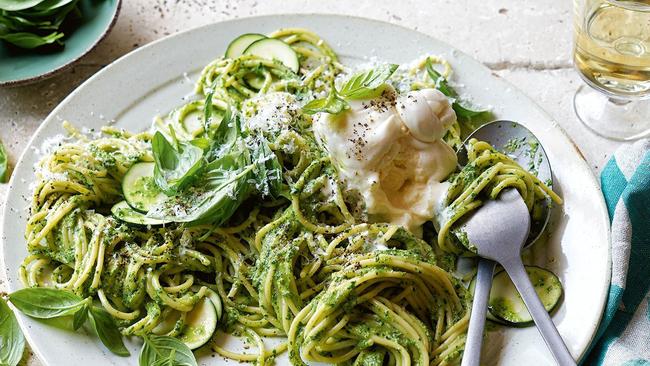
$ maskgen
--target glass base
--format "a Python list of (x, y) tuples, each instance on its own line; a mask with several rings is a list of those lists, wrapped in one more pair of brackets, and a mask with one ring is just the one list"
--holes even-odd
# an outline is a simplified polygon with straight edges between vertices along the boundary
[(574, 97), (574, 109), (580, 121), (591, 130), (595, 133), (606, 138), (623, 141), (635, 140), (650, 135), (650, 100), (627, 100), (610, 98), (602, 93), (582, 84), (578, 89)]

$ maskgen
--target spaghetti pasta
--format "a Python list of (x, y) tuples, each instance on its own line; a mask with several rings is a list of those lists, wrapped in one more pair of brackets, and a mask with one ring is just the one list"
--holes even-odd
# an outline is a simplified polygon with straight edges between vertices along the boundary
[[(184, 331), (190, 314), (201, 299), (214, 290), (226, 308), (219, 327), (224, 331), (247, 338), (258, 350), (244, 355), (212, 341), (211, 349), (227, 358), (264, 365), (272, 364), (276, 356), (288, 350), (291, 362), (299, 365), (314, 361), (350, 365), (445, 365), (458, 363), (464, 346), (470, 296), (460, 281), (438, 265), (434, 247), (403, 228), (392, 224), (367, 222), (359, 197), (345, 189), (332, 162), (311, 131), (311, 117), (296, 110), (270, 117), (268, 123), (284, 123), (282, 128), (259, 129), (279, 163), (285, 189), (279, 194), (245, 198), (224, 225), (172, 223), (161, 225), (132, 225), (110, 214), (110, 206), (123, 199), (123, 177), (135, 163), (154, 162), (151, 132), (132, 133), (107, 126), (103, 138), (89, 139), (66, 124), (77, 141), (63, 144), (40, 161), (26, 231), (29, 254), (21, 267), (21, 278), (27, 286), (54, 287), (95, 298), (118, 322), (123, 335), (181, 335)], [(287, 28), (268, 35), (289, 45), (298, 55), (301, 67), (297, 73), (278, 61), (247, 54), (234, 58), (218, 58), (203, 69), (196, 85), (196, 98), (154, 122), (154, 129), (173, 140), (203, 144), (210, 139), (211, 128), (226, 120), (228, 114), (256, 107), (255, 101), (272, 93), (289, 93), (296, 101), (305, 101), (328, 92), (346, 70), (330, 47), (319, 36), (307, 30)], [(453, 178), (447, 196), (447, 218), (440, 230), (438, 244), (444, 250), (459, 251), (449, 233), (457, 219), (480, 204), (477, 198), (482, 191), (492, 198), (505, 187), (518, 187), (531, 210), (539, 199), (548, 196), (559, 202), (559, 197), (507, 157), (474, 140), (469, 145), (470, 165)], [(424, 61), (405, 72), (412, 89), (435, 87), (423, 75)], [(455, 122), (444, 140), (455, 147), (460, 143), (460, 126)], [(286, 341), (271, 349), (265, 345), (264, 337), (286, 337)], [(444, 65), (446, 77), (452, 70), (444, 60), (426, 59)], [(205, 119), (206, 109), (216, 111), (213, 120)]]

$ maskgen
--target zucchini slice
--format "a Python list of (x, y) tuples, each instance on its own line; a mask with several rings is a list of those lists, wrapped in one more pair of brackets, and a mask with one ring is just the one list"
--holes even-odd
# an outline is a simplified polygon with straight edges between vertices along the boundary
[(217, 321), (222, 318), (223, 311), (223, 307), (222, 302), (220, 297), (216, 292), (212, 290), (208, 290), (207, 293), (206, 297), (210, 299), (212, 302), (215, 308), (215, 310), (217, 314)]
[(132, 208), (141, 212), (148, 212), (151, 207), (158, 203), (166, 197), (164, 193), (160, 191), (154, 180), (154, 171), (155, 163), (151, 162), (141, 162), (133, 165), (126, 173), (122, 182), (122, 191), (125, 199)]
[[(514, 326), (524, 326), (532, 324), (533, 320), (528, 311), (526, 306), (506, 271), (500, 271), (494, 276), (493, 283), (488, 304), (489, 313), (502, 322)], [(553, 311), (560, 302), (563, 292), (562, 286), (557, 276), (551, 272), (542, 268), (534, 266), (525, 266), (530, 279), (541, 301), (545, 308), (549, 313)]]
[(174, 330), (179, 319), (180, 319), (181, 313), (182, 312), (172, 309), (165, 314), (165, 311), (163, 311), (163, 318), (158, 325), (151, 330), (152, 333), (158, 335), (167, 335)]
[(254, 42), (261, 39), (267, 38), (266, 36), (261, 34), (255, 33), (247, 33), (239, 36), (232, 41), (228, 46), (225, 53), (225, 57), (233, 59), (238, 57), (242, 55), (248, 46)]
[(135, 210), (125, 201), (120, 201), (111, 208), (111, 212), (113, 216), (122, 221), (133, 224), (142, 225), (162, 225), (171, 221), (167, 221), (150, 218), (144, 214), (140, 212)]
[(254, 73), (252, 73), (245, 76), (244, 77), (245, 82), (251, 87), (257, 90), (259, 90), (263, 87), (265, 80), (266, 79), (262, 76)]
[(202, 132), (203, 132), (204, 128), (203, 119), (203, 115), (202, 111), (193, 111), (183, 116), (181, 123), (184, 129), (193, 137), (195, 137)]
[[(486, 311), (486, 319), (496, 323), (504, 325), (508, 325), (509, 324), (505, 322), (500, 319), (496, 318), (490, 311)], [(471, 281), (468, 289), (471, 294), (474, 295), (475, 291), (476, 282), (477, 276), (475, 275), (472, 279)]]
[(216, 308), (213, 301), (210, 298), (210, 291), (215, 295), (213, 291), (209, 290), (207, 295), (198, 302), (191, 311), (187, 313), (185, 320), (185, 325), (181, 334), (177, 337), (188, 346), (192, 350), (200, 348), (210, 340), (216, 330), (218, 318)]
[(299, 71), (299, 62), (297, 53), (286, 43), (278, 39), (268, 38), (260, 39), (250, 44), (243, 53), (246, 55), (252, 55), (271, 60), (277, 60), (296, 73)]

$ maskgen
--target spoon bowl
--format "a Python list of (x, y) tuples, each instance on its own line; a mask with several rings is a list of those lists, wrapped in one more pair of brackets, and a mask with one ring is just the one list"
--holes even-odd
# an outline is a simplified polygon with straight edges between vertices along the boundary
[[(490, 143), (495, 149), (508, 155), (521, 166), (530, 171), (536, 172), (537, 177), (551, 187), (553, 183), (552, 170), (545, 151), (535, 135), (525, 127), (517, 122), (506, 120), (497, 120), (483, 125), (471, 133), (465, 140), (457, 153), (458, 163), (461, 167), (468, 163), (466, 144), (473, 138)], [(543, 210), (537, 218), (532, 218), (530, 231), (526, 243), (527, 247), (536, 242), (544, 231), (550, 219), (552, 203), (548, 198), (541, 207)]]

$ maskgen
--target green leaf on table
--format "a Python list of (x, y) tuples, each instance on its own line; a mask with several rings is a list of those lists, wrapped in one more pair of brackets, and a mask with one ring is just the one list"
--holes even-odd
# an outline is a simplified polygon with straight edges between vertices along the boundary
[(392, 64), (385, 64), (373, 69), (371, 69), (357, 74), (351, 77), (342, 87), (338, 92), (340, 96), (346, 99), (362, 99), (374, 97), (377, 93), (398, 67), (398, 65)]
[(25, 288), (10, 294), (9, 299), (14, 306), (23, 313), (34, 318), (46, 319), (64, 316), (72, 315), (86, 305), (88, 301), (68, 291), (48, 288)]
[(33, 33), (25, 32), (17, 32), (15, 33), (0, 34), (0, 39), (15, 45), (22, 48), (31, 49), (50, 44), (56, 43), (63, 44), (60, 40), (65, 34), (58, 32), (53, 32), (45, 36), (41, 36)]
[(152, 335), (143, 337), (144, 343), (139, 358), (139, 366), (160, 366), (164, 365), (185, 366), (198, 366), (195, 357), (191, 350), (181, 341), (176, 338), (167, 336), (157, 336)]
[(92, 305), (88, 313), (88, 317), (93, 328), (104, 345), (113, 353), (120, 356), (130, 356), (130, 354), (123, 342), (122, 336), (113, 318), (103, 309)]
[(28, 9), (33, 7), (45, 1), (46, 0), (0, 0), (0, 9), (8, 11), (18, 11)]
[(0, 183), (4, 183), (7, 179), (8, 165), (8, 156), (5, 148), (3, 144), (0, 142)]
[(159, 188), (168, 195), (173, 195), (179, 192), (193, 180), (196, 174), (203, 167), (203, 149), (188, 142), (184, 142), (176, 141), (176, 147), (171, 144), (161, 132), (156, 132), (152, 140), (152, 150), (155, 163), (154, 174), (154, 179)]
[(0, 365), (15, 366), (21, 360), (25, 344), (25, 340), (14, 314), (5, 301), (5, 300), (0, 297)]

